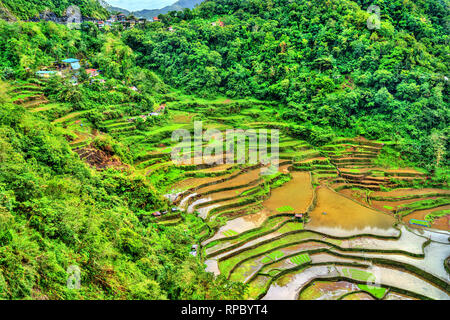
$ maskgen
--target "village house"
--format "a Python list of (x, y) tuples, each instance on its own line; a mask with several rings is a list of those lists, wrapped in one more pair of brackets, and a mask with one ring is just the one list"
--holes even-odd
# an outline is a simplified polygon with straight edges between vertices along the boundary
[(159, 106), (155, 112), (159, 113), (163, 112), (166, 107), (166, 104), (163, 104)]
[(211, 25), (214, 26), (218, 26), (223, 27), (225, 26), (224, 22), (219, 19), (217, 22), (212, 22)]
[(125, 14), (121, 13), (116, 16), (117, 22), (125, 22), (127, 17), (126, 16)]
[(152, 215), (155, 217), (160, 217), (161, 215), (161, 214), (158, 210), (156, 213), (155, 211)]
[(73, 58), (69, 58), (69, 59), (62, 60), (63, 65), (63, 69), (67, 70), (73, 70), (77, 71), (77, 70), (81, 69), (80, 61), (77, 59)]
[(50, 78), (52, 76), (57, 74), (57, 72), (55, 71), (50, 71), (40, 70), (42, 71), (37, 71), (36, 74), (38, 77), (45, 78)]
[(91, 77), (95, 77), (99, 76), (100, 73), (99, 72), (97, 69), (86, 69), (86, 73)]

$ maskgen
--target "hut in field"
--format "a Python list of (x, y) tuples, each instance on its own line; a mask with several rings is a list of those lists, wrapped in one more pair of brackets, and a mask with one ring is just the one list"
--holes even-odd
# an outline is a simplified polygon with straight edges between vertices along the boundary
[(77, 71), (80, 69), (81, 69), (80, 61), (78, 59), (72, 58), (67, 58), (69, 59), (62, 60), (63, 66), (64, 64), (64, 69), (68, 70), (72, 70)]
[(86, 73), (91, 77), (95, 77), (99, 76), (100, 73), (99, 73), (98, 69), (94, 69), (90, 68), (92, 69), (86, 69)]
[(157, 211), (158, 212), (154, 212), (152, 215), (155, 217), (160, 217), (161, 216), (161, 212)]
[(50, 78), (52, 76), (56, 75), (57, 72), (55, 71), (50, 71), (40, 70), (42, 71), (37, 71), (36, 74), (38, 77), (45, 78)]

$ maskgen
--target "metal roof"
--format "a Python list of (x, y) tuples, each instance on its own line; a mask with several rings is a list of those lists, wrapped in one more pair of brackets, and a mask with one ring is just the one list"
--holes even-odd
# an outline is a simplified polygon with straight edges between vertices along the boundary
[(80, 61), (78, 59), (70, 58), (68, 59), (62, 60), (62, 62), (67, 63), (75, 63)]
[(77, 62), (73, 63), (71, 63), (71, 65), (72, 69), (77, 70), (81, 68), (80, 64)]

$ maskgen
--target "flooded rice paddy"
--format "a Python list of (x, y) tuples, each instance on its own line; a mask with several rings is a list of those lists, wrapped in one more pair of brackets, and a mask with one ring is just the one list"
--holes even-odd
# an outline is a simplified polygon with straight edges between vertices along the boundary
[[(351, 144), (343, 144), (346, 154), (340, 161), (328, 157), (341, 148), (339, 144), (324, 147), (326, 156), (319, 156), (310, 150), (304, 150), (305, 158), (301, 160), (285, 160), (274, 175), (269, 177), (261, 175), (261, 168), (220, 165), (195, 171), (199, 174), (212, 176), (183, 179), (172, 186), (166, 197), (187, 212), (196, 214), (214, 227), (201, 242), (201, 254), (206, 270), (216, 275), (224, 274), (228, 279), (248, 284), (248, 299), (388, 300), (435, 299), (449, 300), (450, 276), (443, 263), (450, 255), (450, 229), (448, 212), (450, 205), (446, 200), (450, 194), (449, 190), (437, 188), (392, 188), (388, 191), (371, 190), (375, 183), (383, 183), (386, 187), (394, 186), (390, 181), (390, 176), (407, 181), (424, 176), (420, 172), (407, 168), (391, 170), (369, 166), (371, 159), (377, 155), (383, 145), (372, 145), (366, 140), (355, 140), (353, 150), (364, 149), (368, 152), (348, 156)], [(409, 224), (410, 219), (425, 220), (432, 212), (439, 212), (431, 224), (431, 228), (424, 228)], [(346, 173), (363, 176), (356, 187), (338, 175), (335, 166)], [(403, 217), (395, 213), (404, 206), (412, 206), (413, 210)], [(287, 144), (298, 145), (288, 140)]]

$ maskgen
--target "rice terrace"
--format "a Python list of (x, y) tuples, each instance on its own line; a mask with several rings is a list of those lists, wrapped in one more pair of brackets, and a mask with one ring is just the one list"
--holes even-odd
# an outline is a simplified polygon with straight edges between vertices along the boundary
[[(316, 0), (230, 0), (174, 1), (167, 10), (149, 17), (155, 11), (117, 8), (107, 0), (43, 1), (0, 0), (0, 300), (124, 300), (239, 301), (263, 303), (273, 300), (321, 300), (450, 300), (450, 205), (448, 15), (450, 6), (447, 0), (402, 1)], [(61, 2), (79, 6), (76, 24), (67, 24), (75, 7), (61, 8)]]
[[(374, 299), (448, 299), (449, 281), (448, 267), (444, 262), (450, 254), (448, 208), (450, 201), (450, 190), (437, 188), (416, 188), (428, 178), (423, 172), (408, 168), (378, 167), (377, 158), (384, 148), (393, 148), (389, 141), (370, 141), (361, 137), (337, 139), (319, 148), (314, 148), (306, 142), (282, 133), (280, 137), (279, 169), (270, 175), (261, 175), (260, 166), (211, 164), (185, 167), (166, 167), (166, 171), (183, 170), (177, 182), (165, 184), (166, 196), (182, 211), (197, 212), (209, 225), (221, 220), (220, 227), (204, 229), (200, 241), (200, 255), (207, 265), (207, 270), (250, 285), (247, 298), (252, 299)], [(253, 122), (244, 108), (239, 115), (244, 128), (277, 127), (275, 123)], [(209, 126), (226, 130), (234, 121), (227, 116), (209, 121)], [(258, 106), (262, 115), (271, 109), (263, 104)], [(371, 276), (376, 285), (365, 284)], [(175, 112), (190, 112), (185, 107)], [(423, 226), (416, 223), (416, 219), (424, 222)]]

